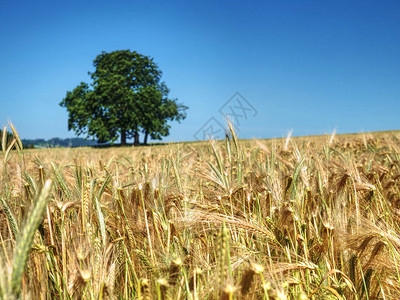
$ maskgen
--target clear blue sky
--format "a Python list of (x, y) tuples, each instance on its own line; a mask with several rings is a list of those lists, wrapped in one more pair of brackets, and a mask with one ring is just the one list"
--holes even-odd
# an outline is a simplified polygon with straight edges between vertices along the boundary
[(135, 50), (142, 54), (152, 56), (163, 72), (163, 79), (171, 90), (171, 96), (190, 107), (187, 118), (180, 124), (174, 123), (167, 141), (194, 140), (196, 132), (211, 118), (223, 124), (223, 117), (218, 110), (238, 91), (257, 112), (247, 111), (247, 117), (240, 120), (240, 138), (282, 137), (292, 128), (294, 135), (323, 134), (336, 128), (338, 133), (400, 129), (400, 2), (396, 1), (198, 1), (0, 1), (0, 126), (11, 120), (23, 138), (73, 137), (75, 133), (67, 131), (67, 111), (58, 105), (67, 92), (83, 81), (91, 82), (87, 72), (93, 70), (92, 61), (100, 52), (126, 49)]

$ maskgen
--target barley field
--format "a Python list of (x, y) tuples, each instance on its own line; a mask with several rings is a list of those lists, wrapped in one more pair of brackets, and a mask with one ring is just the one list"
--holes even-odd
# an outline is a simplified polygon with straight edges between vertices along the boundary
[(388, 132), (263, 140), (238, 140), (232, 130), (232, 136), (223, 141), (170, 144), (145, 147), (91, 148), (24, 150), (17, 135), (13, 140), (2, 139), (3, 151), (0, 157), (0, 299), (400, 299), (400, 132)]

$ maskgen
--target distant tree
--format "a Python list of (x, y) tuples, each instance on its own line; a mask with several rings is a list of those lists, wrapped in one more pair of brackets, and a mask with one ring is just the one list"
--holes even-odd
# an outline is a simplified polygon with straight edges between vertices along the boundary
[(89, 73), (93, 82), (89, 85), (83, 82), (71, 91), (67, 92), (66, 96), (60, 103), (61, 107), (66, 107), (69, 115), (68, 124), (68, 130), (74, 130), (78, 135), (85, 134), (89, 137), (95, 137), (100, 143), (113, 142), (120, 136), (122, 144), (126, 144), (127, 138), (134, 138), (134, 143), (139, 144), (139, 133), (144, 132), (144, 141), (146, 145), (148, 136), (154, 139), (158, 139), (169, 134), (170, 125), (166, 122), (175, 120), (179, 122), (185, 118), (187, 107), (177, 103), (177, 99), (168, 99), (169, 90), (161, 80), (162, 72), (154, 62), (152, 58), (127, 50), (120, 50), (108, 53), (102, 52), (93, 62), (95, 69), (93, 73)]

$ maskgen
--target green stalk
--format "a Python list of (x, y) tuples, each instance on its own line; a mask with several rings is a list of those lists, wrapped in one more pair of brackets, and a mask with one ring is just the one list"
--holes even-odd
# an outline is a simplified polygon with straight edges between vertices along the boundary
[(15, 239), (17, 239), (19, 235), (19, 230), (17, 222), (6, 201), (1, 197), (0, 196), (0, 200), (1, 206), (7, 217), (10, 224), (11, 230), (13, 234)]

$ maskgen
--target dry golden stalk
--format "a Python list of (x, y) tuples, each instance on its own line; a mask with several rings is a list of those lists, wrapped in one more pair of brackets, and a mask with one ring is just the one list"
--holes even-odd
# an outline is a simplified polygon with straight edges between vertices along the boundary
[(39, 166), (38, 169), (38, 180), (41, 188), (42, 185), (43, 187), (45, 176), (44, 168), (43, 166)]
[(115, 282), (117, 271), (117, 262), (114, 261), (111, 265), (109, 269), (105, 284), (106, 288), (104, 292), (104, 294), (108, 296), (108, 299), (113, 299), (114, 297), (114, 292)]

